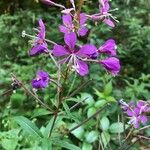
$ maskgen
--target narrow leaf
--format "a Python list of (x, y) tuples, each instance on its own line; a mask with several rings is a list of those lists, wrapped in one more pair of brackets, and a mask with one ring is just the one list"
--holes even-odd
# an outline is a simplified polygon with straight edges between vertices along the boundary
[(42, 135), (40, 131), (36, 125), (28, 119), (25, 117), (21, 116), (18, 116), (14, 117), (14, 119), (17, 123), (18, 124), (20, 125), (22, 129), (30, 134), (39, 138), (42, 138)]

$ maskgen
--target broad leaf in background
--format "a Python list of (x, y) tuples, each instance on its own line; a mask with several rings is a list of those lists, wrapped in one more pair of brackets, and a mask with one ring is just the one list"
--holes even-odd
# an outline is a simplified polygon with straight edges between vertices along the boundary
[(21, 116), (17, 116), (13, 118), (21, 127), (21, 128), (29, 134), (38, 138), (42, 138), (43, 137), (40, 131), (36, 125), (28, 119), (25, 117)]
[(103, 130), (108, 130), (109, 128), (110, 123), (108, 118), (107, 117), (103, 117), (100, 121), (100, 128)]
[(96, 141), (98, 138), (98, 134), (100, 134), (96, 131), (92, 131), (90, 132), (85, 134), (86, 140), (88, 143), (92, 143)]
[[(83, 139), (84, 133), (84, 129), (81, 125), (80, 127), (71, 132), (74, 136), (81, 140)], [(70, 129), (78, 125), (76, 124), (78, 123), (73, 123), (72, 125), (71, 123)]]
[(105, 85), (104, 90), (104, 95), (107, 96), (111, 94), (112, 92), (112, 82), (110, 81)]
[[(109, 131), (112, 133), (120, 133), (124, 132), (124, 124), (121, 122), (117, 122), (110, 125), (112, 126), (109, 127)], [(129, 126), (130, 125), (125, 125), (125, 129), (127, 129)]]
[(84, 142), (82, 146), (82, 150), (92, 150), (92, 145), (86, 142)]

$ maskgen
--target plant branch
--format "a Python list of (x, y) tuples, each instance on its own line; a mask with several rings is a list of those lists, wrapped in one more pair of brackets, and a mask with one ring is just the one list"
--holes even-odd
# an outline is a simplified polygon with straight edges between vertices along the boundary
[(126, 148), (123, 150), (128, 150), (136, 143), (137, 143), (138, 140), (139, 142), (139, 138), (137, 139), (130, 145)]
[(25, 86), (22, 81), (17, 78), (15, 74), (11, 73), (11, 76), (17, 81), (21, 88), (22, 87), (23, 88), (25, 92), (29, 94), (36, 99), (39, 104), (41, 104), (41, 106), (42, 106), (48, 110), (52, 112), (53, 112), (51, 108), (41, 100), (39, 99), (37, 95), (36, 95)]
[(71, 94), (66, 98), (71, 97), (73, 96), (77, 93), (84, 87), (89, 84), (92, 80), (88, 80), (88, 81), (80, 85), (79, 88), (78, 88)]
[[(58, 86), (57, 86), (58, 100), (57, 108), (54, 114), (55, 115), (53, 120), (52, 124), (48, 137), (50, 137), (52, 133), (56, 120), (58, 116), (60, 105), (61, 105), (62, 97), (61, 95), (63, 90), (62, 91), (62, 87)], [(57, 71), (58, 79), (57, 84), (60, 85), (60, 75), (61, 69), (59, 64), (58, 67), (58, 73)]]
[(110, 104), (108, 102), (107, 104), (94, 113), (93, 115), (88, 118), (84, 120), (76, 126), (69, 130), (69, 132), (71, 132), (78, 128), (90, 120), (96, 116)]

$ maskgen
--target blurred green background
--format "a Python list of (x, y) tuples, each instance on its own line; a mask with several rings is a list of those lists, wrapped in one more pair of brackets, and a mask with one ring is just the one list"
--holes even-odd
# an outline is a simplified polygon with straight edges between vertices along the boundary
[[(42, 130), (47, 123), (50, 117), (47, 111), (41, 109), (31, 96), (25, 94), (20, 88), (14, 93), (9, 93), (1, 95), (10, 88), (11, 82), (11, 72), (15, 73), (30, 89), (31, 87), (30, 82), (38, 69), (43, 69), (49, 71), (52, 76), (55, 76), (56, 69), (52, 64), (51, 60), (47, 57), (40, 56), (32, 58), (28, 56), (28, 52), (31, 47), (30, 42), (28, 38), (22, 38), (21, 34), (23, 30), (30, 34), (35, 34), (33, 28), (37, 26), (37, 22), (39, 18), (42, 18), (46, 24), (47, 34), (47, 38), (59, 43), (63, 42), (63, 35), (58, 30), (58, 25), (61, 24), (61, 15), (58, 11), (58, 8), (47, 6), (37, 0), (1, 0), (0, 3), (0, 96), (0, 149), (12, 150), (19, 149), (41, 149), (40, 144), (24, 133), (20, 134), (20, 129), (14, 121), (12, 121), (12, 117), (19, 115), (25, 116), (31, 119)], [(87, 96), (89, 97), (89, 100), (84, 107), (76, 109), (73, 113), (79, 121), (81, 121), (92, 113), (99, 107), (98, 103), (116, 100), (122, 98), (128, 101), (132, 99), (136, 100), (141, 99), (150, 99), (150, 0), (112, 0), (111, 3), (112, 9), (118, 8), (118, 11), (111, 12), (118, 18), (119, 22), (114, 29), (110, 28), (102, 23), (96, 25), (92, 22), (88, 21), (88, 27), (90, 30), (87, 40), (82, 38), (81, 42), (86, 43), (87, 41), (92, 43), (99, 47), (106, 39), (113, 38), (117, 41), (118, 51), (118, 56), (121, 62), (122, 69), (119, 75), (113, 79), (102, 70), (99, 65), (91, 66), (89, 75), (81, 80), (78, 76), (77, 78), (76, 85), (91, 79), (92, 81), (91, 85), (81, 90), (79, 94), (74, 97), (76, 101)], [(103, 145), (107, 148), (108, 142), (115, 150), (117, 143), (114, 134), (110, 131), (106, 130), (107, 140), (103, 138), (103, 132), (101, 129), (99, 132), (95, 131), (96, 122), (94, 125), (91, 121), (89, 124), (72, 135), (65, 138), (85, 150), (95, 149), (97, 146), (96, 140), (90, 143), (92, 136), (97, 137), (97, 134), (101, 134)], [(111, 108), (113, 110), (109, 110), (99, 116), (99, 120), (104, 120), (110, 124), (114, 123), (117, 119), (117, 115), (120, 110), (115, 102)], [(50, 87), (39, 93), (47, 104), (51, 105), (55, 95), (55, 87)], [(82, 10), (89, 14), (91, 14), (98, 11), (98, 4), (97, 0), (86, 0)], [(66, 0), (56, 0), (56, 1), (69, 7), (70, 3)], [(73, 121), (63, 120), (63, 125), (66, 126), (69, 124), (73, 125)], [(138, 143), (134, 146), (135, 150), (139, 147)], [(61, 146), (57, 146), (53, 149), (59, 150)], [(150, 133), (148, 130), (146, 134)]]

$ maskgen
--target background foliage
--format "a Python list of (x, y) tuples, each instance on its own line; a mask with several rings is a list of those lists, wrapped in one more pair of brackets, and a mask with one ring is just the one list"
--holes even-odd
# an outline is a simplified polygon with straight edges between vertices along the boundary
[[(109, 75), (104, 75), (104, 71), (100, 69), (98, 65), (91, 68), (92, 74), (82, 80), (77, 77), (77, 84), (91, 79), (92, 81), (89, 86), (85, 87), (78, 95), (76, 95), (63, 104), (63, 110), (67, 113), (58, 119), (56, 126), (58, 133), (64, 133), (66, 128), (76, 126), (74, 122), (78, 122), (91, 115), (109, 101), (115, 101), (123, 97), (127, 101), (133, 99), (149, 99), (150, 97), (150, 44), (150, 11), (149, 13), (150, 4), (150, 0), (113, 0), (111, 3), (113, 8), (118, 8), (119, 10), (114, 12), (114, 15), (118, 17), (119, 22), (114, 30), (100, 23), (96, 27), (91, 21), (89, 25), (90, 31), (88, 39), (90, 42), (98, 46), (105, 40), (111, 37), (117, 40), (118, 51), (122, 66), (122, 69), (120, 75), (112, 80)], [(49, 130), (49, 124), (51, 123), (52, 117), (49, 112), (40, 107), (34, 99), (19, 89), (14, 93), (8, 93), (0, 97), (0, 149), (10, 150), (21, 149), (29, 150), (30, 149), (51, 149), (52, 143), (54, 144), (54, 149), (60, 149), (64, 147), (68, 149), (75, 150), (81, 148), (84, 150), (96, 149), (101, 141), (104, 147), (108, 150), (111, 146), (113, 150), (120, 144), (118, 138), (118, 133), (121, 134), (123, 131), (123, 126), (120, 121), (118, 132), (118, 124), (117, 122), (120, 111), (117, 103), (113, 103), (111, 107), (89, 122), (82, 127), (82, 126), (68, 136), (54, 135), (52, 139), (48, 141), (46, 139), (41, 142), (37, 140), (43, 136), (46, 137)], [(31, 34), (34, 33), (33, 27), (37, 26), (37, 20), (42, 17), (45, 23), (46, 21), (47, 37), (54, 41), (61, 42), (63, 37), (58, 31), (57, 25), (61, 23), (61, 17), (56, 8), (50, 8), (37, 1), (25, 0), (27, 1), (15, 0), (1, 0), (0, 3), (0, 54), (0, 95), (10, 87), (11, 82), (10, 73), (13, 72), (30, 88), (30, 81), (35, 75), (36, 70), (44, 67), (54, 76), (54, 67), (51, 63), (51, 59), (40, 56), (36, 58), (31, 58), (27, 55), (30, 48), (30, 44), (28, 44), (28, 39), (20, 37), (23, 30)], [(55, 96), (54, 87), (50, 87), (40, 93), (40, 96), (50, 105), (55, 102), (54, 97)], [(98, 8), (95, 7), (96, 0), (88, 0), (83, 8), (87, 13), (98, 12)], [(69, 109), (74, 103), (82, 100), (87, 97), (88, 98), (81, 106), (70, 112)], [(16, 122), (21, 125), (27, 124), (26, 130), (32, 134), (28, 134), (20, 129)], [(57, 136), (62, 140), (61, 142), (54, 140)], [(134, 147), (135, 150), (140, 146), (138, 142)], [(58, 1), (63, 3), (70, 4), (66, 1)], [(150, 135), (150, 130), (147, 130), (146, 134)], [(16, 117), (21, 115), (28, 118)], [(71, 116), (72, 120), (66, 118)], [(145, 145), (144, 141), (141, 146), (141, 147)], [(32, 122), (28, 120), (29, 118)]]

